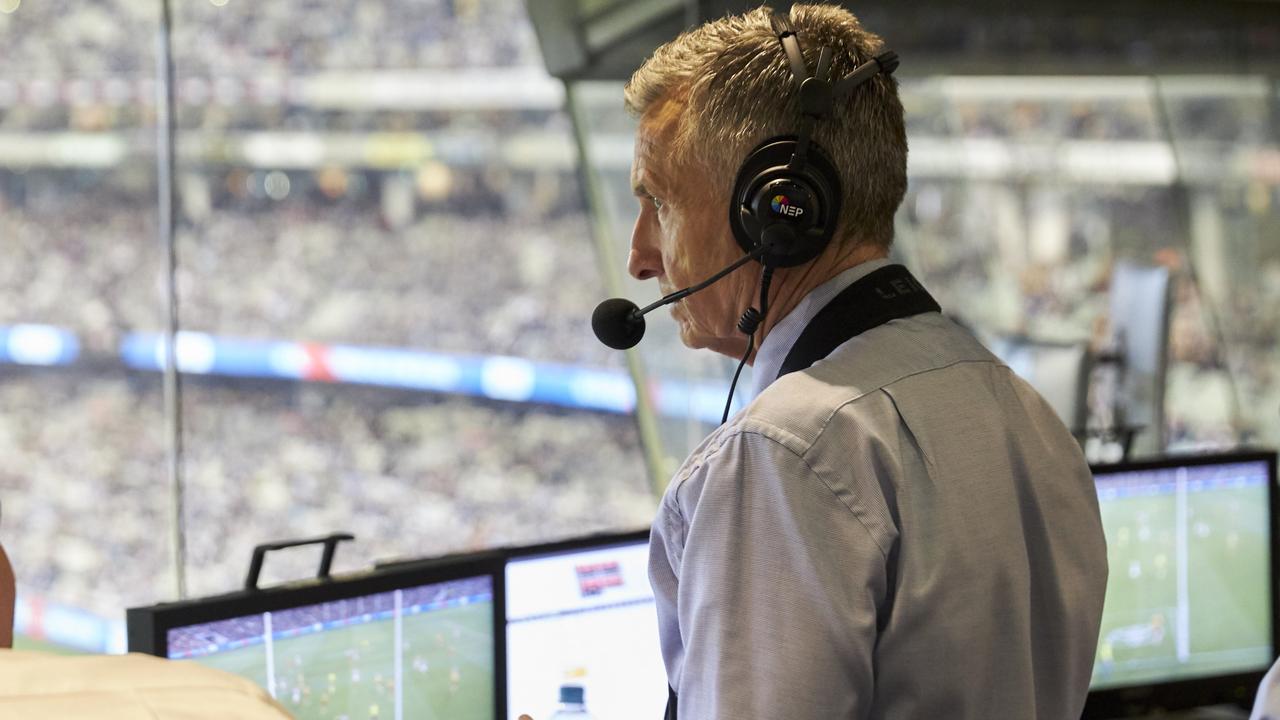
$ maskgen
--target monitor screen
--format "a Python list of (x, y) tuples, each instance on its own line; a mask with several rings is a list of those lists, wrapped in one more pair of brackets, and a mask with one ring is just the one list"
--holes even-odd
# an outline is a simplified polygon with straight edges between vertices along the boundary
[(648, 540), (638, 540), (627, 543), (583, 548), (510, 560), (506, 567), (507, 651), (507, 714), (513, 720), (525, 712), (535, 718), (590, 717), (617, 720), (653, 720), (662, 716), (666, 701), (666, 675), (660, 653), (654, 600), (647, 573)]
[(492, 577), (482, 576), (410, 587), (167, 629), (167, 656), (173, 659), (187, 659), (247, 677), (262, 685), (297, 719), (366, 719), (433, 718), (492, 720), (495, 677)]
[(1208, 464), (1192, 461), (1180, 466), (1149, 469), (1102, 468), (1094, 471), (1108, 551), (1110, 571), (1091, 689), (1141, 685), (1264, 670), (1272, 660), (1270, 533), (1269, 496), (1270, 462), (1235, 459)]

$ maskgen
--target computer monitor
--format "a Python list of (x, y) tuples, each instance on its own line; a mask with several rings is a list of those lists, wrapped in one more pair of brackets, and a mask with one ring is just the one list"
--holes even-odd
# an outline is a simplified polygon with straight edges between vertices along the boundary
[(1094, 467), (1094, 474), (1107, 544), (1110, 572), (1086, 717), (1114, 717), (1125, 705), (1146, 704), (1171, 709), (1251, 698), (1263, 674), (1277, 656), (1277, 624), (1273, 585), (1276, 567), (1276, 453), (1241, 453)]
[(659, 646), (654, 599), (647, 573), (648, 531), (623, 535), (603, 536), (514, 552), (506, 564), (507, 717), (514, 720), (523, 712), (540, 719), (566, 716), (606, 718), (613, 720), (653, 720), (662, 716), (667, 696), (667, 680)]
[(501, 703), (498, 671), (501, 652), (497, 629), (501, 627), (500, 562), (484, 568), (464, 562), (433, 567), (383, 572), (275, 589), (246, 591), (220, 597), (128, 610), (129, 650), (204, 664), (250, 678), (264, 687), (287, 710), (300, 720), (344, 718), (351, 720), (446, 717), (451, 719), (496, 720)]

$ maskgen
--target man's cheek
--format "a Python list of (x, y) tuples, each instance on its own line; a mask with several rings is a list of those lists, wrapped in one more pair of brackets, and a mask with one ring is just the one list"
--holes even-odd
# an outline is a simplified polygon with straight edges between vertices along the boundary
[(682, 344), (691, 349), (702, 349), (706, 347), (706, 334), (696, 329), (693, 324), (687, 321), (681, 321), (678, 326), (679, 334)]

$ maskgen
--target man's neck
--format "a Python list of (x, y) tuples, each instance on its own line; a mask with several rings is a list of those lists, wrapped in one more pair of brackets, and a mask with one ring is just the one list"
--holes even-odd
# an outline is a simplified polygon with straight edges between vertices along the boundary
[(768, 313), (758, 332), (759, 346), (763, 344), (772, 328), (788, 316), (807, 295), (842, 272), (860, 264), (889, 256), (887, 248), (869, 244), (860, 244), (838, 252), (828, 251), (811, 263), (795, 268), (780, 269), (775, 272), (770, 293)]

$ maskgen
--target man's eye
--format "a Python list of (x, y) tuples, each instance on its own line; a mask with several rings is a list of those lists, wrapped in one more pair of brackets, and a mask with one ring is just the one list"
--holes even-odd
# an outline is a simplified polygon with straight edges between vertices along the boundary
[(656, 210), (661, 210), (664, 205), (664, 201), (659, 198), (655, 197), (650, 197), (651, 200)]

